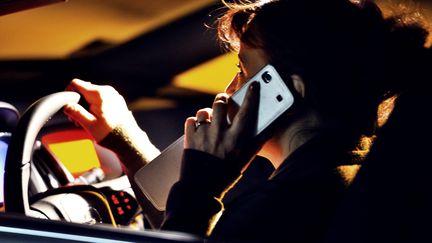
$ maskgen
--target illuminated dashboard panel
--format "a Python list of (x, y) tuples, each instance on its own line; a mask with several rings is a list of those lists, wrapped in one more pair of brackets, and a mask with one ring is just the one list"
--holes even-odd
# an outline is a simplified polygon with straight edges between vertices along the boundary
[(95, 149), (95, 144), (92, 138), (83, 130), (69, 130), (67, 131), (54, 132), (43, 136), (41, 140), (43, 145), (53, 154), (55, 158), (65, 166), (74, 177), (76, 177), (89, 170), (100, 167), (100, 162)]
[(4, 201), (3, 193), (3, 189), (4, 173), (6, 156), (8, 145), (7, 140), (6, 140), (2, 138), (0, 141), (0, 187), (0, 206), (2, 206)]

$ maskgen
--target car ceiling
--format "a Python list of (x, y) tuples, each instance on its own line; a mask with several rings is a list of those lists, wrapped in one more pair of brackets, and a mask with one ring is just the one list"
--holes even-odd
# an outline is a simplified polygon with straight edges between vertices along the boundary
[[(197, 109), (210, 105), (216, 92), (220, 92), (236, 71), (237, 56), (223, 54), (221, 47), (217, 44), (214, 29), (204, 26), (218, 16), (220, 0), (70, 0), (65, 2), (58, 3), (0, 16), (0, 101), (9, 102), (22, 111), (36, 100), (47, 94), (64, 90), (71, 79), (76, 77), (100, 84), (112, 85), (125, 97), (139, 124), (148, 134), (159, 148), (165, 148), (183, 133), (183, 120), (195, 113)], [(386, 14), (396, 11), (395, 3), (403, 8), (409, 7), (406, 0), (377, 0), (384, 8)], [(427, 0), (411, 0), (409, 5), (422, 4), (417, 7), (425, 16), (426, 22), (430, 22), (431, 16)], [(4, 2), (42, 2), (59, 0), (8, 0), (0, 2), (0, 10)]]
[[(72, 78), (77, 77), (97, 83), (114, 85), (129, 101), (144, 96), (150, 97), (160, 94), (160, 90), (171, 90), (174, 82), (176, 94), (185, 94), (184, 89), (202, 92), (203, 84), (200, 80), (213, 84), (215, 88), (203, 92), (213, 94), (220, 90), (235, 71), (235, 57), (223, 60), (230, 65), (217, 65), (198, 69), (202, 78), (188, 83), (190, 76), (184, 77), (184, 73), (191, 69), (196, 70), (204, 64), (220, 57), (222, 50), (215, 40), (214, 30), (204, 25), (214, 20), (219, 0), (71, 0), (0, 16), (0, 85), (0, 100), (13, 102), (19, 99), (32, 101), (46, 94), (62, 90)], [(394, 1), (399, 5), (407, 3), (402, 0), (378, 0), (383, 5), (389, 5)], [(180, 78), (186, 80), (183, 85), (177, 85)], [(31, 0), (40, 2), (53, 0)], [(207, 81), (216, 77), (216, 81)]]
[(70, 0), (68, 1), (6, 15), (0, 18), (0, 30), (2, 34), (0, 40), (2, 47), (0, 51), (0, 59), (25, 58), (51, 58), (66, 57), (72, 52), (93, 41), (98, 39), (113, 43), (119, 43), (124, 42), (152, 29), (154, 29), (215, 2), (211, 0), (160, 0), (156, 1), (134, 0)]
[(161, 0), (155, 1), (133, 0), (70, 0), (68, 1), (0, 16), (0, 45), (0, 82), (2, 86), (0, 96), (2, 101), (13, 101), (20, 99), (31, 101), (49, 93), (63, 90), (72, 78), (77, 77), (97, 83), (114, 85), (127, 99), (135, 99), (141, 96), (153, 96), (160, 88), (170, 84), (177, 75), (193, 67), (220, 55), (222, 50), (215, 40), (214, 31), (204, 25), (210, 20), (209, 15), (220, 1), (212, 0)]

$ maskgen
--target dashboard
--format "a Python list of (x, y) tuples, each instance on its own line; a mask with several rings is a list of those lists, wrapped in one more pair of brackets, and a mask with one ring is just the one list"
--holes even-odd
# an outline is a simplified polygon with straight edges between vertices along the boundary
[[(140, 221), (140, 210), (126, 175), (122, 171), (121, 162), (113, 152), (98, 145), (84, 129), (74, 128), (47, 133), (42, 136), (34, 154), (33, 164), (40, 176), (32, 175), (41, 178), (50, 190), (44, 193), (35, 188), (32, 193), (36, 195), (31, 198), (32, 208), (45, 214), (50, 213), (49, 218), (89, 224), (103, 223), (115, 226), (124, 226), (141, 229), (143, 225)], [(43, 195), (40, 200), (37, 195)]]

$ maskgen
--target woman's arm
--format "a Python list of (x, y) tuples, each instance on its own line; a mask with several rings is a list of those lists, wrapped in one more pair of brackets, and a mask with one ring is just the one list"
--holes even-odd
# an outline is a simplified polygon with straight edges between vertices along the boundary
[[(257, 118), (257, 111), (259, 99), (259, 86), (252, 84), (243, 104), (234, 118), (232, 124), (227, 123), (228, 96), (224, 95), (217, 96), (212, 108), (199, 110), (196, 116), (188, 118), (185, 123), (185, 150), (183, 155), (182, 168), (180, 179), (172, 188), (168, 197), (165, 222), (161, 228), (192, 233), (202, 236), (208, 235), (215, 217), (223, 208), (221, 200), (225, 191), (240, 175), (243, 168), (253, 157), (257, 151), (258, 145), (251, 143)], [(205, 123), (196, 126), (197, 121)]]
[(179, 231), (191, 233), (202, 236), (206, 236), (210, 231), (215, 222), (216, 216), (223, 208), (221, 200), (225, 191), (229, 186), (233, 182), (240, 176), (240, 170), (234, 168), (230, 166), (230, 161), (220, 159), (210, 154), (191, 149), (186, 149), (183, 155), (182, 168), (180, 180), (171, 189), (167, 203), (166, 214), (162, 229)]

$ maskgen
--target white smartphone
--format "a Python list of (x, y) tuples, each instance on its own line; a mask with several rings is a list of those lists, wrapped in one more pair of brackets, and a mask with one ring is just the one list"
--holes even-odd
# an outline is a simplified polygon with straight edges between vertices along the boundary
[[(168, 147), (157, 157), (151, 162), (136, 172), (134, 179), (139, 188), (144, 196), (144, 198), (136, 197), (144, 211), (144, 216), (150, 223), (153, 227), (157, 228), (162, 221), (163, 213), (165, 210), (167, 198), (172, 185), (179, 180), (180, 175), (184, 136), (182, 136)], [(257, 126), (255, 134), (259, 134), (275, 120), (292, 106), (294, 102), (294, 97), (282, 79), (273, 66), (267, 65), (236, 92), (231, 97), (234, 110), (242, 104), (248, 88), (252, 81), (259, 81), (261, 86), (259, 110)]]
[[(230, 97), (235, 107), (232, 107), (234, 111), (238, 109), (243, 102), (250, 84), (255, 81), (260, 83), (261, 87), (257, 126), (255, 131), (255, 135), (259, 134), (281, 115), (291, 107), (294, 103), (294, 99), (293, 95), (281, 77), (272, 65), (268, 64), (263, 68)], [(234, 116), (229, 114), (228, 119), (232, 117)]]

